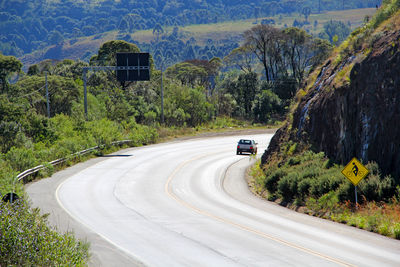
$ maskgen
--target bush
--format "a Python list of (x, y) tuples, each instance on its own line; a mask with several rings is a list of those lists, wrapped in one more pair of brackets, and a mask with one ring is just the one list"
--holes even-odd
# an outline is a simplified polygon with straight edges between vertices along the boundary
[(280, 169), (278, 169), (265, 178), (265, 186), (268, 191), (272, 193), (273, 193), (277, 191), (277, 185), (279, 180), (287, 174), (284, 170)]
[(355, 198), (354, 187), (349, 181), (344, 181), (344, 182), (340, 184), (339, 188), (337, 190), (337, 194), (340, 202), (351, 201), (355, 202)]
[(310, 194), (315, 197), (319, 197), (323, 195), (332, 191), (336, 191), (336, 190), (340, 185), (340, 180), (336, 178), (328, 173), (325, 173), (315, 179), (311, 186), (310, 190)]
[(394, 224), (393, 228), (393, 232), (394, 236), (396, 239), (400, 239), (400, 223), (395, 223), (397, 224)]
[(386, 176), (381, 179), (381, 174), (377, 163), (373, 162), (368, 163), (366, 167), (370, 170), (370, 174), (358, 184), (360, 191), (365, 197), (367, 201), (389, 201), (394, 194), (395, 196), (395, 183), (394, 179), (390, 176)]
[(298, 194), (301, 199), (303, 199), (308, 196), (309, 196), (309, 193), (313, 179), (309, 178), (305, 178), (307, 179), (302, 179), (298, 184)]
[(6, 160), (14, 170), (19, 171), (21, 172), (25, 170), (33, 167), (37, 165), (39, 165), (37, 159), (36, 159), (34, 150), (32, 148), (26, 149), (28, 148), (19, 148), (13, 147), (6, 153), (5, 158)]
[(40, 216), (38, 208), (30, 211), (29, 208), (21, 198), (20, 200), (12, 204), (1, 202), (0, 207), (0, 240), (0, 266), (7, 266), (13, 265), (18, 266), (38, 266), (85, 265), (89, 257), (88, 249), (89, 245), (75, 239), (71, 233), (59, 234), (55, 231), (47, 226), (46, 216)]
[(89, 122), (88, 125), (88, 134), (92, 136), (92, 137), (95, 141), (98, 146), (104, 145), (107, 147), (109, 147), (113, 141), (121, 140), (122, 136), (122, 127), (121, 127), (115, 122), (111, 121), (107, 119), (101, 119), (103, 120)]
[(298, 175), (295, 173), (291, 173), (279, 180), (278, 184), (277, 185), (277, 190), (278, 194), (282, 197), (284, 201), (291, 201), (297, 193), (297, 189)]

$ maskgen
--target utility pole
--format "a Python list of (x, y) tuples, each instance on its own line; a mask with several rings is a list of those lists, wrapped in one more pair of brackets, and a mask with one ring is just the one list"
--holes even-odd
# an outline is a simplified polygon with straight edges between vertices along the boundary
[(48, 87), (47, 72), (45, 72), (45, 79), (46, 95), (47, 111), (47, 115), (49, 119), (50, 117), (50, 109), (49, 96)]
[(321, 11), (321, 0), (319, 0), (318, 3), (318, 12), (320, 15)]
[(87, 83), (86, 78), (87, 68), (83, 68), (83, 75), (84, 91), (84, 111), (86, 120), (88, 120), (88, 116), (87, 99)]
[(164, 124), (164, 100), (163, 83), (163, 68), (164, 62), (162, 62), (161, 67), (161, 124)]

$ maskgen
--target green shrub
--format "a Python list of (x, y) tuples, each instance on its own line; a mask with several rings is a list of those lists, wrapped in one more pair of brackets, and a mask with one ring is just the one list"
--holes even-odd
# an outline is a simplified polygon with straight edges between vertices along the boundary
[(301, 158), (299, 157), (293, 157), (289, 158), (289, 159), (287, 163), (290, 167), (291, 166), (297, 165), (301, 163)]
[(330, 184), (330, 177), (323, 175), (324, 176), (317, 177), (311, 185), (310, 192), (311, 195), (315, 197), (319, 197), (331, 191)]
[(318, 201), (320, 205), (323, 210), (332, 211), (336, 211), (336, 210), (338, 207), (339, 200), (337, 195), (335, 192), (331, 191), (328, 193), (327, 193), (320, 197)]
[(266, 189), (272, 193), (276, 192), (277, 190), (277, 185), (279, 180), (283, 177), (287, 175), (287, 173), (282, 169), (276, 169), (276, 170), (265, 178), (265, 185)]
[(89, 245), (80, 241), (75, 239), (71, 233), (59, 234), (54, 230), (47, 226), (46, 216), (41, 216), (38, 209), (30, 210), (22, 199), (12, 204), (1, 202), (0, 205), (0, 266), (79, 266), (86, 265), (89, 258)]
[(101, 120), (88, 122), (88, 134), (92, 136), (98, 146), (104, 145), (107, 147), (109, 147), (113, 141), (121, 140), (122, 136), (122, 127), (117, 123), (113, 121), (111, 121), (107, 119), (103, 119)]
[(307, 179), (302, 179), (298, 184), (298, 193), (299, 197), (303, 199), (308, 196), (309, 196), (309, 193), (313, 179), (309, 178), (305, 178)]
[(360, 191), (367, 201), (388, 201), (394, 196), (396, 192), (394, 179), (390, 176), (386, 176), (382, 178), (381, 172), (380, 172), (378, 164), (375, 162), (370, 162), (365, 166), (370, 170), (370, 174), (358, 184), (359, 191)]
[(375, 175), (370, 175), (358, 184), (361, 193), (365, 196), (366, 200), (371, 201), (387, 201), (393, 196), (395, 192), (394, 181), (392, 177), (388, 176), (381, 178)]
[(394, 236), (396, 239), (400, 239), (400, 223), (397, 223), (393, 225), (393, 232)]
[(389, 236), (390, 234), (390, 222), (386, 221), (385, 221), (381, 223), (380, 223), (378, 227), (378, 233), (385, 236)]
[(22, 172), (23, 171), (30, 168), (34, 167), (38, 165), (38, 160), (36, 159), (34, 150), (31, 148), (20, 148), (12, 147), (5, 155), (5, 159), (10, 165), (14, 170)]
[(23, 190), (23, 186), (21, 184), (17, 183), (16, 182), (16, 177), (18, 173), (17, 171), (13, 170), (11, 166), (5, 161), (0, 158), (0, 194), (3, 195), (10, 192), (15, 192), (19, 195), (22, 195)]
[(340, 184), (339, 188), (337, 190), (337, 194), (340, 202), (351, 201), (355, 202), (355, 196), (353, 183), (352, 185), (350, 181), (344, 181), (344, 182)]
[(295, 173), (289, 173), (289, 174), (278, 181), (277, 186), (277, 193), (282, 197), (284, 201), (291, 201), (297, 193), (297, 189), (298, 175)]
[(374, 215), (376, 214), (369, 216), (367, 218), (367, 229), (371, 231), (375, 231), (376, 233), (376, 230), (379, 224), (379, 220), (378, 215)]
[(325, 169), (329, 169), (334, 166), (334, 161), (330, 159), (329, 159), (325, 160), (325, 161), (323, 165), (324, 170)]

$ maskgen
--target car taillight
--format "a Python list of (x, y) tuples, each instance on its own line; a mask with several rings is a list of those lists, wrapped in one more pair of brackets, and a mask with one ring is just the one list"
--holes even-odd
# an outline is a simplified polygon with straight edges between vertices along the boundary
[(240, 148), (240, 145), (237, 145), (237, 148)]
[(251, 146), (250, 149), (253, 149), (253, 146)]

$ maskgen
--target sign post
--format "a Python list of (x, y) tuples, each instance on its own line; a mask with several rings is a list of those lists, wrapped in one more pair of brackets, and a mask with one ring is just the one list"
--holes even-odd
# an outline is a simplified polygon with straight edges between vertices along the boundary
[(150, 80), (150, 68), (149, 53), (121, 53), (116, 53), (116, 63), (117, 61), (116, 72), (117, 78), (120, 82), (129, 81), (146, 81)]
[(130, 81), (150, 81), (150, 64), (149, 53), (117, 53), (116, 56), (117, 66), (99, 66), (83, 67), (83, 74), (84, 96), (84, 109), (86, 120), (88, 119), (87, 102), (87, 84), (86, 75), (88, 71), (116, 71), (117, 80), (121, 82)]
[(353, 158), (345, 167), (342, 171), (341, 171), (344, 176), (352, 182), (355, 187), (355, 196), (356, 208), (358, 203), (357, 198), (357, 185), (360, 181), (366, 177), (369, 172), (369, 171), (361, 162), (356, 159), (358, 158)]

